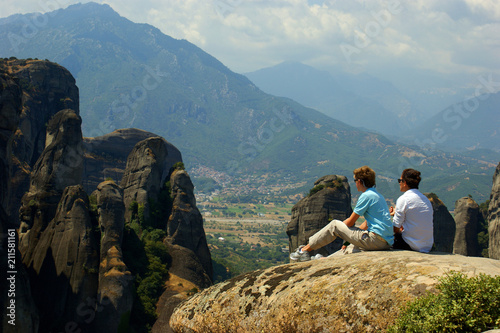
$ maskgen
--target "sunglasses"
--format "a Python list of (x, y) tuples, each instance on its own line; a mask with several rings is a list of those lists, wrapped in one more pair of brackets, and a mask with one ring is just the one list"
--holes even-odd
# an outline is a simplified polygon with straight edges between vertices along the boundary
[(398, 183), (400, 183), (404, 181), (402, 179), (398, 179)]

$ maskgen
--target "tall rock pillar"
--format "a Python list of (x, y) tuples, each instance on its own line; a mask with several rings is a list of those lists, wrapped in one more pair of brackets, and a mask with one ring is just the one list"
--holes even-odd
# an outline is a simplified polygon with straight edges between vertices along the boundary
[(500, 259), (500, 163), (499, 163), (494, 174), (493, 178), (492, 193), (491, 191), (490, 201), (488, 209), (488, 217), (489, 223), (488, 227), (489, 239), (489, 257), (495, 259)]
[(468, 256), (479, 256), (478, 232), (478, 228), (480, 221), (480, 213), (478, 204), (472, 199), (468, 197), (464, 197), (456, 201), (455, 208), (455, 213), (456, 231), (453, 249), (453, 253)]
[[(344, 220), (352, 214), (350, 187), (346, 176), (328, 175), (317, 180), (314, 187), (309, 196), (300, 200), (292, 209), (292, 216), (287, 228), (287, 233), (289, 237), (289, 247), (290, 251), (294, 251), (298, 246), (307, 244), (310, 237), (329, 223), (332, 219)], [(338, 239), (332, 243), (312, 253), (320, 253), (327, 256), (341, 248), (343, 241)]]

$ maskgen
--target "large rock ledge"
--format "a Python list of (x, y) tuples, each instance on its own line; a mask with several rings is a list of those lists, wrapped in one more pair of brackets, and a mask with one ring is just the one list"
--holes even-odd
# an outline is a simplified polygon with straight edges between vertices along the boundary
[(500, 274), (500, 261), (491, 259), (437, 253), (425, 254), (408, 251), (385, 251), (381, 252), (366, 252), (299, 263), (288, 264), (251, 272), (213, 286), (197, 294), (179, 306), (172, 315), (170, 324), (174, 332), (364, 332), (385, 330), (397, 317), (403, 305), (410, 300), (422, 295), (427, 291), (436, 291), (437, 278), (452, 270), (462, 272), (469, 276), (474, 276), (483, 273), (494, 276)]

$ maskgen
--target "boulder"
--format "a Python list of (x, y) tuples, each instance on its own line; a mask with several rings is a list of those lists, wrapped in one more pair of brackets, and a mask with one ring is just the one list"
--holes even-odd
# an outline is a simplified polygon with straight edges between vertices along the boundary
[(431, 203), (433, 208), (433, 222), (434, 244), (434, 250), (440, 252), (453, 253), (453, 245), (455, 237), (456, 227), (455, 221), (453, 217), (443, 202), (439, 199), (437, 195), (433, 193), (425, 193)]
[[(292, 216), (286, 231), (289, 237), (289, 250), (294, 251), (298, 246), (307, 244), (310, 237), (329, 223), (332, 219), (344, 220), (352, 214), (350, 187), (346, 176), (328, 175), (317, 180), (314, 184), (314, 189), (320, 190), (300, 200), (292, 209)], [(326, 256), (340, 249), (344, 240), (338, 239), (330, 244), (322, 248), (312, 252), (312, 254), (320, 253)]]
[(98, 220), (101, 233), (100, 254), (99, 276), (97, 300), (99, 312), (96, 315), (96, 327), (103, 331), (110, 332), (117, 332), (119, 324), (126, 321), (131, 312), (134, 298), (134, 290), (133, 277), (124, 262), (122, 251), (122, 241), (124, 225), (124, 219), (125, 207), (123, 203), (123, 190), (111, 180), (100, 184), (97, 189), (96, 194), (98, 214)]
[(174, 333), (217, 332), (369, 332), (384, 331), (393, 323), (406, 303), (428, 292), (435, 292), (438, 279), (452, 270), (462, 272), (468, 276), (475, 276), (481, 273), (496, 276), (500, 275), (500, 261), (484, 258), (474, 258), (458, 255), (437, 253), (425, 254), (412, 251), (371, 251), (298, 263), (288, 264), (250, 272), (213, 286), (198, 293), (176, 308), (170, 319), (170, 325)]
[(499, 163), (494, 174), (493, 178), (492, 193), (491, 191), (490, 201), (488, 209), (488, 217), (489, 225), (488, 223), (489, 241), (489, 257), (495, 259), (500, 259), (500, 163)]
[(453, 253), (468, 256), (479, 256), (478, 232), (480, 221), (482, 217), (479, 209), (479, 205), (470, 197), (464, 197), (456, 201), (455, 206), (455, 214), (456, 230), (453, 249)]

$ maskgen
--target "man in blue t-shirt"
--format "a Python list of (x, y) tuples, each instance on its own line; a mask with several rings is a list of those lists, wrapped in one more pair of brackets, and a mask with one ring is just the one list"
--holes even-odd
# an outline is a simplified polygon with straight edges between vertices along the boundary
[[(309, 244), (300, 247), (290, 255), (290, 259), (296, 261), (305, 261), (310, 259), (309, 252), (320, 248), (332, 242), (338, 237), (363, 250), (386, 250), (390, 248), (394, 241), (393, 228), (387, 204), (383, 196), (378, 193), (375, 188), (375, 172), (368, 165), (354, 170), (354, 180), (358, 191), (362, 192), (354, 210), (350, 217), (343, 221), (337, 220), (333, 220), (322, 229), (309, 238)], [(367, 219), (358, 228), (354, 226), (360, 215)]]

